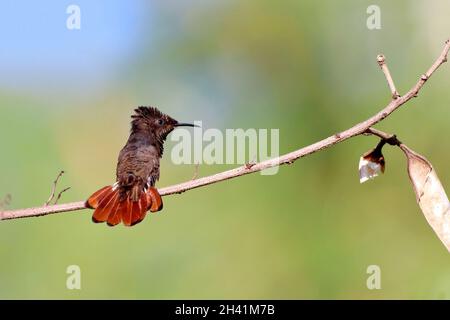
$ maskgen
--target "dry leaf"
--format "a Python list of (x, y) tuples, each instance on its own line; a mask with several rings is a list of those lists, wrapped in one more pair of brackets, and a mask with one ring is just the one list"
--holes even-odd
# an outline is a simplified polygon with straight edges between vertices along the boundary
[(404, 152), (407, 157), (408, 165), (408, 173), (416, 195), (416, 199), (420, 207), (428, 222), (445, 246), (450, 252), (450, 203), (443, 187), (433, 167), (429, 161), (422, 156), (416, 153), (405, 145), (401, 144), (400, 147)]
[(380, 173), (384, 173), (385, 169), (385, 162), (384, 157), (381, 151), (382, 147), (384, 143), (378, 145), (373, 149), (364, 154), (360, 159), (359, 164), (359, 171), (360, 183), (363, 183), (378, 176)]

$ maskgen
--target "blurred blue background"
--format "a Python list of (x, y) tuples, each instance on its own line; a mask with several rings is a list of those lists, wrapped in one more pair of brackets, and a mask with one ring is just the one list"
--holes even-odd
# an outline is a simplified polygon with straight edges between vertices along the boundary
[[(67, 171), (59, 186), (72, 186), (61, 200), (65, 202), (83, 200), (99, 187), (113, 182), (118, 151), (127, 140), (130, 113), (137, 105), (153, 105), (182, 121), (202, 120), (205, 128), (280, 128), (280, 153), (285, 153), (331, 135), (373, 115), (389, 102), (390, 93), (374, 57), (383, 51), (400, 92), (405, 93), (436, 58), (450, 34), (449, 1), (293, 1), (214, 1), (194, 0), (172, 1), (7, 1), (0, 2), (0, 200), (9, 193), (13, 197), (8, 209), (42, 205), (48, 197), (53, 179), (62, 168)], [(132, 228), (92, 224), (90, 210), (0, 223), (0, 298), (136, 299), (227, 298), (280, 298), (295, 299), (450, 298), (450, 257), (421, 214), (407, 176), (403, 153), (386, 146), (387, 169), (385, 175), (360, 186), (358, 179), (358, 157), (377, 143), (374, 137), (358, 137), (280, 169), (276, 176), (251, 175), (164, 198), (164, 210)], [(450, 187), (449, 154), (446, 137), (450, 112), (450, 69), (444, 64), (417, 97), (380, 124), (377, 128), (397, 134), (402, 141), (432, 161), (444, 186)], [(166, 155), (162, 163), (162, 177), (157, 186), (165, 186), (191, 179), (194, 165), (174, 165)], [(82, 290), (66, 289), (67, 266), (80, 265)], [(367, 266), (380, 265), (382, 290), (367, 290)], [(81, 30), (71, 30), (66, 27), (68, 5), (77, 4), (81, 11)], [(381, 8), (381, 30), (367, 29), (367, 6), (374, 4)], [(199, 166), (201, 177), (233, 167), (229, 165)]]

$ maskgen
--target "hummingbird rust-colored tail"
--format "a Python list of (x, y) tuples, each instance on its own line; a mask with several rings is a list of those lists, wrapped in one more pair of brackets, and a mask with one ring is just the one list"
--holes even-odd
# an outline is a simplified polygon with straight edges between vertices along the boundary
[(163, 206), (161, 197), (156, 188), (150, 187), (142, 192), (140, 194), (137, 200), (133, 201), (131, 197), (126, 193), (122, 195), (116, 182), (113, 186), (105, 186), (91, 195), (86, 202), (86, 206), (95, 210), (92, 217), (94, 223), (106, 222), (110, 226), (114, 226), (118, 224), (122, 221), (125, 226), (132, 226), (142, 221), (145, 217), (147, 211), (156, 212), (161, 210)]

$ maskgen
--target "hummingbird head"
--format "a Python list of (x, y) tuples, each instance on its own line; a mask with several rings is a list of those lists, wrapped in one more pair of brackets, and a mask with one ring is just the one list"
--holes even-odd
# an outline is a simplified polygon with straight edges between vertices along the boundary
[(141, 106), (134, 110), (135, 114), (131, 116), (133, 120), (132, 121), (132, 125), (131, 132), (142, 132), (149, 135), (158, 143), (162, 146), (167, 137), (168, 134), (173, 131), (176, 127), (185, 126), (195, 127), (194, 124), (185, 123), (181, 123), (160, 111), (155, 107), (149, 107)]

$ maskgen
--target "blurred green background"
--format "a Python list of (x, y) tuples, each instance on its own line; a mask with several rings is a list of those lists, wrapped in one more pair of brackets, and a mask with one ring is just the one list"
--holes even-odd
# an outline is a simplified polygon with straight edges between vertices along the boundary
[[(66, 7), (74, 2), (58, 1), (2, 1), (0, 7), (0, 196), (13, 195), (9, 209), (42, 205), (48, 197), (53, 179), (62, 168), (67, 172), (59, 186), (73, 187), (63, 195), (62, 202), (83, 200), (99, 187), (114, 182), (117, 154), (127, 140), (131, 112), (136, 105), (153, 105), (183, 121), (202, 120), (204, 128), (280, 128), (280, 154), (291, 151), (349, 127), (379, 111), (390, 99), (389, 90), (374, 57), (383, 51), (400, 92), (405, 93), (436, 58), (450, 34), (449, 1), (267, 1), (215, 1), (75, 1), (81, 10), (81, 30), (66, 29)], [(450, 256), (421, 214), (407, 176), (404, 154), (391, 147), (385, 147), (386, 175), (361, 185), (358, 178), (358, 157), (377, 143), (374, 137), (358, 137), (279, 169), (277, 176), (255, 174), (164, 198), (164, 210), (132, 228), (114, 227), (91, 223), (91, 210), (0, 222), (0, 299), (94, 298), (181, 299), (193, 298), (310, 299), (450, 298)], [(433, 162), (444, 186), (450, 187), (448, 135), (450, 68), (444, 64), (418, 96), (376, 127), (397, 134), (401, 140)], [(159, 187), (192, 179), (194, 165), (173, 165), (166, 150)], [(82, 290), (66, 289), (66, 268), (70, 265), (80, 265)], [(381, 30), (367, 29), (367, 6), (374, 4), (381, 8)], [(368, 265), (381, 266), (381, 290), (367, 290)], [(199, 166), (201, 177), (233, 167), (225, 165)]]

